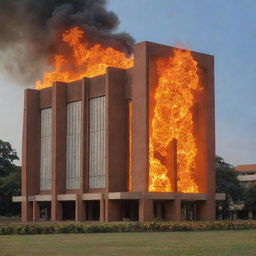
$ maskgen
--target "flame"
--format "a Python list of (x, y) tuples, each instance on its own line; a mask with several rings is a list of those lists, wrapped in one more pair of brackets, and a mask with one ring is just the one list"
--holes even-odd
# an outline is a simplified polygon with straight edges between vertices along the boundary
[(174, 190), (169, 172), (170, 168), (165, 161), (168, 156), (168, 145), (173, 139), (177, 139), (177, 191), (187, 193), (198, 193), (198, 186), (193, 176), (196, 168), (196, 160), (197, 150), (195, 140), (193, 133), (193, 118), (191, 109), (195, 101), (194, 92), (201, 89), (199, 85), (199, 78), (197, 72), (197, 63), (193, 58), (189, 50), (183, 51), (178, 49), (174, 51), (174, 56), (167, 58), (157, 58), (156, 62), (158, 77), (158, 83), (155, 92), (155, 104), (151, 126), (152, 131), (149, 143), (149, 191), (154, 192), (170, 192)]
[(42, 81), (36, 81), (36, 89), (41, 89), (52, 86), (53, 83), (57, 81), (64, 82), (70, 82), (74, 81), (79, 80), (85, 77), (89, 77), (89, 78), (105, 74), (107, 67), (114, 67), (123, 69), (127, 69), (133, 67), (134, 63), (133, 57), (130, 58), (126, 57), (125, 53), (121, 52), (110, 47), (104, 47), (99, 44), (91, 45), (83, 39), (86, 38), (86, 32), (78, 27), (73, 27), (72, 29), (68, 30), (63, 33), (62, 38), (63, 42), (72, 50), (72, 56), (65, 54), (57, 54), (53, 56), (53, 60), (54, 60), (52, 64), (54, 68), (53, 71), (44, 73), (44, 77)]

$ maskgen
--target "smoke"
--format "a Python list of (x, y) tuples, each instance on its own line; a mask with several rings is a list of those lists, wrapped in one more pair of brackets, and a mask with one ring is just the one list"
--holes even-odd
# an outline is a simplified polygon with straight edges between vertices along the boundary
[(92, 45), (96, 43), (100, 43), (104, 46), (111, 46), (128, 54), (131, 54), (134, 42), (134, 40), (128, 33), (114, 33), (119, 24), (119, 20), (116, 14), (111, 11), (106, 10), (106, 0), (0, 0), (0, 68), (7, 71), (14, 78), (20, 82), (26, 83), (30, 83), (41, 77), (43, 71), (53, 53), (61, 53), (67, 50), (63, 44), (61, 38), (62, 32), (77, 25), (87, 31), (87, 37)]

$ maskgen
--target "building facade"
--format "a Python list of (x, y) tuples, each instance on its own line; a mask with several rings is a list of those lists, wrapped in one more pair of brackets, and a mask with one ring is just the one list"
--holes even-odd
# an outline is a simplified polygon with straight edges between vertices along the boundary
[(192, 56), (197, 63), (201, 87), (191, 111), (193, 120), (193, 142), (196, 146), (195, 165), (194, 171), (190, 173), (196, 185), (196, 192), (192, 190), (181, 189), (182, 179), (188, 177), (181, 167), (180, 138), (173, 140), (168, 144), (170, 149), (167, 153), (165, 165), (169, 167), (167, 175), (172, 184), (169, 191), (159, 191), (150, 189), (149, 172), (151, 166), (150, 159), (150, 137), (152, 133), (152, 120), (154, 101), (154, 86), (157, 76), (154, 58), (166, 58), (173, 53), (174, 48), (149, 42), (143, 42), (136, 45), (134, 55), (135, 64), (133, 68), (126, 70), (114, 68), (108, 68), (105, 75), (92, 78), (85, 78), (81, 80), (69, 83), (56, 82), (52, 87), (40, 90), (25, 89), (22, 168), (22, 196), (13, 198), (15, 202), (22, 202), (22, 221), (37, 221), (41, 219), (48, 219), (54, 221), (66, 220), (87, 221), (110, 221), (133, 220), (145, 221), (160, 220), (215, 220), (215, 139), (214, 104), (214, 56), (192, 52)]

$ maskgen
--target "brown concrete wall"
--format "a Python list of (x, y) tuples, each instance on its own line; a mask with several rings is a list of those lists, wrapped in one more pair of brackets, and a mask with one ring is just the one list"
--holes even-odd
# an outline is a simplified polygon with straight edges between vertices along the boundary
[(83, 81), (81, 89), (82, 108), (81, 115), (82, 113), (81, 126), (82, 124), (81, 131), (81, 160), (80, 162), (81, 164), (80, 169), (81, 167), (80, 176), (80, 193), (84, 193), (88, 191), (88, 151), (89, 141), (88, 137), (89, 117), (89, 108), (88, 110), (89, 104), (89, 79), (84, 78)]
[(51, 215), (52, 221), (61, 220), (62, 218), (62, 214), (61, 203), (57, 201), (57, 195), (65, 193), (65, 186), (66, 156), (66, 131), (67, 121), (66, 98), (66, 84), (62, 83), (55, 83), (52, 89), (52, 202)]
[(132, 94), (132, 114), (133, 112), (132, 123), (133, 123), (132, 128), (133, 135), (132, 136), (132, 191), (135, 192), (141, 191), (144, 192), (148, 191), (148, 92), (149, 72), (149, 68), (147, 46), (147, 42), (136, 44), (134, 51), (135, 63), (133, 71)]
[(128, 153), (128, 145), (127, 141), (128, 133), (128, 102), (125, 98), (125, 71), (123, 70), (112, 68), (108, 68), (106, 76), (106, 128), (107, 132), (106, 149), (106, 160), (107, 190), (110, 192), (127, 191)]
[[(39, 193), (39, 184), (40, 154), (40, 120), (39, 97), (39, 93), (37, 90), (27, 89), (26, 88), (24, 96), (24, 109), (23, 130), (22, 153), (22, 196), (28, 197), (29, 195), (33, 195)], [(27, 201), (22, 203), (22, 221), (27, 221), (32, 220), (32, 204)]]
[(200, 67), (202, 67), (200, 71), (202, 82), (203, 90), (199, 98), (197, 113), (198, 115), (198, 144), (199, 152), (198, 165), (200, 169), (199, 172), (201, 178), (199, 178), (199, 182), (201, 182), (201, 188), (202, 188), (200, 192), (208, 194), (207, 202), (203, 203), (200, 203), (200, 207), (199, 216), (201, 220), (215, 220), (215, 120), (214, 77), (214, 58), (213, 56), (196, 53), (194, 53), (194, 57), (198, 62)]

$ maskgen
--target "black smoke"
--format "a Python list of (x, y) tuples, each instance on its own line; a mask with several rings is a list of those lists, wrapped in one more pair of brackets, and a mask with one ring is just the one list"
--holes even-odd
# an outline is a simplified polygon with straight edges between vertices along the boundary
[(119, 24), (119, 20), (116, 14), (111, 11), (106, 10), (106, 0), (0, 0), (0, 67), (8, 71), (14, 78), (18, 79), (22, 82), (30, 83), (41, 77), (43, 71), (53, 53), (61, 53), (64, 47), (61, 42), (61, 36), (64, 31), (77, 25), (87, 31), (87, 35), (91, 44), (100, 43), (106, 46), (111, 46), (127, 53), (131, 54), (134, 42), (133, 38), (128, 33), (114, 33)]

